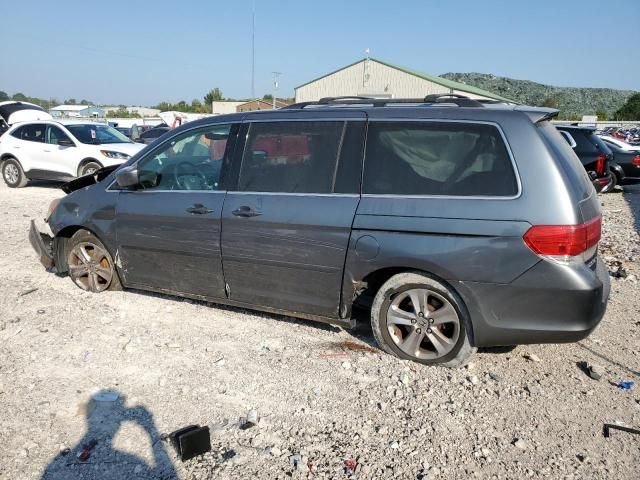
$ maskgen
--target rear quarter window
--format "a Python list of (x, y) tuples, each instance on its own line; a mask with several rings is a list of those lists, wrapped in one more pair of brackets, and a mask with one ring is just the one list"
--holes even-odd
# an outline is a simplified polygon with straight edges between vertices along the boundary
[(367, 138), (363, 184), (363, 193), (368, 194), (511, 197), (518, 194), (518, 184), (512, 161), (501, 134), (496, 126), (487, 124), (459, 122), (382, 122), (370, 122)]
[(548, 147), (555, 160), (560, 164), (568, 177), (568, 183), (581, 191), (582, 196), (585, 198), (592, 192), (593, 188), (583, 165), (573, 149), (568, 144), (558, 129), (556, 129), (549, 121), (537, 123), (537, 128)]
[(30, 125), (25, 125), (20, 128), (20, 137), (22, 140), (41, 143), (45, 141), (45, 135), (46, 125), (42, 124), (28, 124)]

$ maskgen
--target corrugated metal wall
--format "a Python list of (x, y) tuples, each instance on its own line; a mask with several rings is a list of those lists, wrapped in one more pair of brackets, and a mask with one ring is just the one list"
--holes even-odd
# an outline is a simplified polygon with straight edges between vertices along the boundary
[[(373, 95), (388, 96), (392, 98), (419, 98), (430, 94), (445, 93), (451, 93), (448, 88), (372, 60), (368, 61), (363, 61), (325, 77), (296, 89), (296, 102), (313, 101), (323, 97), (361, 95)], [(455, 92), (474, 98), (483, 98), (464, 92)]]

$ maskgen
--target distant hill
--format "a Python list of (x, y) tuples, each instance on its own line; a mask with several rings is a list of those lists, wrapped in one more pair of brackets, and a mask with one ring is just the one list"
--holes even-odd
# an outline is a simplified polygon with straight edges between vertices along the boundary
[(631, 90), (621, 90), (602, 88), (557, 87), (524, 80), (520, 80), (480, 73), (445, 73), (442, 77), (487, 90), (511, 99), (519, 103), (537, 106), (547, 106), (560, 109), (562, 117), (569, 118), (573, 116), (594, 115), (600, 112), (606, 113), (609, 119), (613, 119), (614, 114), (626, 101), (632, 94), (638, 93)]

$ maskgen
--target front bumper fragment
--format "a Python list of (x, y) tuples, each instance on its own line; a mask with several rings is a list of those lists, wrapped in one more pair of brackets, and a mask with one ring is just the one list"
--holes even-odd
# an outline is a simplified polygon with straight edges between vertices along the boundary
[(53, 239), (49, 234), (39, 232), (34, 220), (31, 220), (29, 235), (29, 240), (33, 248), (39, 256), (40, 261), (46, 269), (54, 269), (55, 265), (52, 250)]

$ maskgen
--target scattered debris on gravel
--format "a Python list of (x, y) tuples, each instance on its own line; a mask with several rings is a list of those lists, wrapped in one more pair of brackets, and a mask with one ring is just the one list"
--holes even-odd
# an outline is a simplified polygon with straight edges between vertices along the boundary
[[(42, 219), (50, 200), (63, 194), (49, 183), (12, 190), (0, 185), (0, 395), (0, 479), (49, 479), (368, 478), (385, 479), (547, 478), (640, 479), (640, 437), (623, 430), (604, 437), (604, 424), (630, 429), (640, 428), (640, 388), (618, 389), (620, 381), (640, 381), (640, 298), (637, 281), (640, 252), (640, 187), (602, 196), (604, 226), (601, 250), (613, 277), (609, 309), (600, 327), (581, 343), (562, 345), (533, 345), (480, 351), (465, 369), (451, 370), (405, 362), (379, 352), (366, 328), (353, 332), (311, 322), (136, 291), (90, 294), (77, 289), (72, 282), (43, 271), (26, 237), (30, 218)], [(186, 425), (208, 426), (212, 450), (182, 463), (163, 438)], [(584, 372), (583, 362), (599, 373), (600, 382)]]

